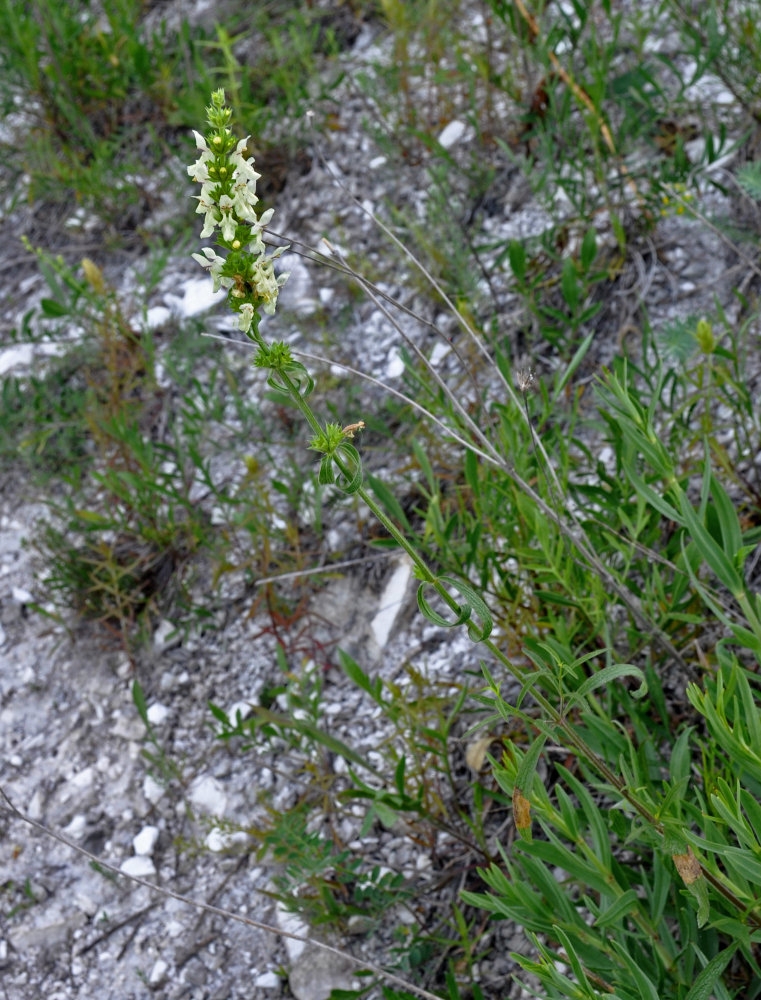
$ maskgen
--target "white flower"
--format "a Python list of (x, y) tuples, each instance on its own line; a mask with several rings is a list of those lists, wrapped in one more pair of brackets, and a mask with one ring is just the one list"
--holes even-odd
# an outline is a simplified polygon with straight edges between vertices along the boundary
[(203, 257), (200, 253), (195, 253), (191, 255), (201, 266), (208, 269), (213, 279), (213, 288), (214, 292), (218, 291), (221, 287), (230, 287), (232, 284), (232, 278), (222, 276), (221, 269), (225, 262), (225, 259), (216, 253), (212, 248), (204, 247), (202, 250)]
[(241, 307), (238, 319), (238, 327), (243, 333), (248, 333), (252, 325), (254, 313), (254, 308), (252, 304), (248, 303), (244, 303)]
[(265, 254), (265, 246), (261, 232), (257, 227), (250, 227), (249, 232), (247, 250), (248, 253), (255, 256), (259, 256)]
[(197, 148), (201, 150), (201, 155), (197, 161), (191, 165), (187, 167), (187, 171), (193, 180), (203, 184), (209, 181), (208, 164), (214, 157), (212, 152), (208, 148), (204, 139), (199, 133), (194, 130), (193, 133), (195, 137)]
[(215, 203), (205, 198), (203, 194), (198, 198), (199, 204), (196, 210), (197, 214), (205, 214), (204, 226), (200, 235), (202, 239), (210, 236), (214, 233), (218, 219), (218, 212)]
[(230, 242), (235, 238), (236, 220), (234, 209), (234, 201), (227, 195), (222, 195), (219, 200), (218, 206), (221, 213), (221, 228), (223, 239)]
[(202, 184), (208, 182), (210, 178), (208, 170), (208, 161), (213, 157), (204, 155), (192, 165), (187, 167), (187, 171), (193, 180)]
[(255, 190), (256, 182), (262, 176), (253, 169), (253, 159), (246, 158), (242, 155), (250, 136), (239, 141), (235, 152), (229, 154), (228, 158), (235, 168), (235, 176), (240, 179), (249, 181)]
[(262, 301), (263, 312), (270, 315), (274, 314), (279, 290), (289, 277), (287, 273), (275, 277), (272, 261), (281, 252), (282, 248), (268, 258), (262, 257), (256, 262), (254, 271), (251, 277), (251, 281), (256, 291), (257, 295)]
[(250, 184), (246, 181), (235, 180), (233, 188), (233, 202), (234, 208), (239, 219), (255, 223), (257, 220), (257, 216), (253, 206), (259, 201)]

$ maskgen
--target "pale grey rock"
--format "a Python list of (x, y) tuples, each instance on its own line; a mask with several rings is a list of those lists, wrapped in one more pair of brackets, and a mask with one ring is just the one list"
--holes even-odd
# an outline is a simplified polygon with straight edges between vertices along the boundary
[(289, 973), (289, 986), (296, 1000), (326, 1000), (334, 989), (347, 990), (357, 989), (357, 981), (354, 975), (356, 966), (351, 960), (313, 945), (307, 945), (300, 957), (294, 962)]
[(227, 807), (227, 797), (221, 784), (214, 778), (208, 775), (200, 776), (193, 782), (188, 796), (191, 803), (200, 811), (219, 817), (223, 816)]
[(11, 927), (8, 933), (8, 938), (12, 947), (17, 951), (23, 952), (39, 948), (49, 950), (58, 948), (67, 942), (75, 930), (85, 924), (86, 918), (83, 913), (68, 911), (65, 918), (51, 923), (40, 922), (30, 926)]

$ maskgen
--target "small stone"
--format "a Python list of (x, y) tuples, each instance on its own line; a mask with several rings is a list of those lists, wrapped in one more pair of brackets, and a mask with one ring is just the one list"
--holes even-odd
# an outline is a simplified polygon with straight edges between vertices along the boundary
[(148, 721), (153, 725), (160, 725), (165, 721), (169, 714), (169, 709), (164, 705), (158, 702), (156, 702), (148, 707), (147, 712)]
[(442, 131), (438, 137), (438, 141), (446, 150), (455, 145), (463, 136), (467, 127), (463, 122), (456, 120), (452, 120)]
[(70, 784), (77, 788), (88, 788), (93, 784), (94, 772), (93, 768), (89, 766), (71, 777)]
[(164, 793), (163, 787), (151, 776), (147, 775), (143, 782), (143, 793), (146, 799), (152, 804), (156, 804), (162, 797)]
[(157, 328), (168, 322), (171, 317), (171, 313), (169, 309), (164, 306), (153, 306), (147, 310), (145, 318), (145, 325), (147, 329), (152, 330)]
[(77, 893), (74, 898), (74, 902), (75, 906), (89, 917), (93, 917), (98, 912), (100, 904), (91, 896), (84, 893)]
[(364, 914), (352, 914), (347, 921), (347, 933), (351, 935), (363, 935), (371, 931), (374, 925), (375, 921), (372, 917)]
[(159, 836), (159, 830), (157, 826), (147, 825), (133, 839), (133, 848), (136, 855), (143, 856), (151, 855)]
[(212, 852), (217, 853), (224, 851), (231, 850), (238, 846), (242, 847), (247, 845), (249, 841), (248, 835), (242, 831), (226, 831), (216, 827), (211, 830), (206, 839), (206, 845)]
[(168, 970), (168, 965), (163, 959), (158, 959), (154, 964), (154, 965), (149, 976), (149, 983), (155, 985), (161, 982), (165, 977)]
[(227, 714), (230, 721), (235, 726), (237, 718), (237, 713), (240, 712), (241, 719), (244, 720), (252, 713), (252, 702), (240, 700), (233, 703), (230, 707)]
[(86, 817), (81, 814), (76, 814), (71, 820), (67, 826), (63, 829), (63, 833), (71, 839), (80, 839), (84, 833), (86, 828)]
[(216, 816), (222, 816), (226, 810), (227, 798), (220, 783), (215, 779), (209, 776), (199, 776), (193, 783), (190, 790), (189, 798), (194, 807)]
[(143, 878), (147, 878), (156, 874), (156, 869), (154, 863), (149, 857), (139, 856), (135, 856), (125, 860), (120, 866), (120, 870), (126, 875)]
[(174, 624), (165, 619), (162, 619), (156, 629), (153, 638), (154, 648), (159, 652), (163, 652), (181, 643), (181, 634)]
[(391, 355), (387, 364), (385, 373), (387, 378), (395, 378), (401, 376), (405, 369), (404, 362), (398, 352), (394, 351)]
[(260, 974), (254, 981), (254, 986), (263, 989), (280, 989), (283, 980), (274, 972), (270, 971)]
[[(276, 913), (277, 923), (281, 930), (289, 934), (293, 934), (304, 937), (309, 935), (309, 926), (298, 915), (287, 910), (282, 904), (278, 903), (276, 907)], [(294, 964), (302, 954), (306, 946), (306, 942), (289, 937), (284, 937), (284, 942), (290, 961)]]
[(294, 965), (289, 975), (289, 986), (296, 1000), (327, 1000), (333, 990), (352, 990), (355, 986), (353, 974), (355, 966), (348, 958), (318, 948), (312, 945), (308, 947)]

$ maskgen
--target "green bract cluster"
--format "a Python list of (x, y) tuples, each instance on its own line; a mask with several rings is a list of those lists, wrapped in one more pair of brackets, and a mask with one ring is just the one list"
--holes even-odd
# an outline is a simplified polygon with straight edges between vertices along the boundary
[(217, 245), (229, 251), (225, 257), (208, 247), (191, 256), (211, 272), (215, 291), (222, 287), (228, 290), (228, 300), (232, 309), (239, 314), (238, 326), (246, 335), (256, 324), (260, 310), (268, 314), (274, 314), (279, 290), (288, 278), (288, 273), (275, 275), (273, 262), (287, 247), (280, 247), (267, 256), (262, 233), (273, 215), (273, 209), (257, 214), (256, 182), (261, 175), (254, 170), (252, 158), (246, 156), (246, 145), (250, 137), (236, 141), (229, 126), (233, 110), (224, 106), (225, 94), (221, 89), (212, 93), (211, 104), (206, 110), (210, 132), (205, 136), (193, 131), (200, 157), (187, 168), (190, 176), (202, 185), (197, 212), (205, 216), (201, 239), (217, 234)]

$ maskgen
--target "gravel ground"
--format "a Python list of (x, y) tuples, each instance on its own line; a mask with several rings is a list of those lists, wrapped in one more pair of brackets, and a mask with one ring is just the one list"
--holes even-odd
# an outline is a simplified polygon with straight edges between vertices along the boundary
[[(91, 626), (53, 623), (29, 608), (42, 593), (38, 567), (24, 542), (48, 508), (30, 503), (25, 483), (6, 481), (0, 488), (0, 784), (22, 812), (115, 866), (203, 902), (298, 933), (321, 934), (280, 911), (267, 894), (274, 869), (257, 859), (249, 833), (271, 808), (292, 807), (307, 790), (298, 755), (279, 743), (247, 757), (213, 738), (208, 701), (230, 711), (254, 699), (277, 678), (276, 643), (267, 614), (246, 615), (252, 597), (241, 581), (227, 583), (213, 628), (173, 638), (163, 624), (137, 663)], [(323, 983), (349, 988), (352, 966), (335, 955), (187, 905), (93, 866), (66, 845), (43, 836), (6, 811), (0, 811), (0, 996), (12, 1000), (161, 997), (170, 1000), (260, 1000), (281, 995), (320, 1000)], [(313, 597), (302, 619), (323, 687), (323, 714), (333, 734), (363, 753), (372, 753), (387, 735), (386, 722), (337, 666), (336, 647), (347, 649), (368, 672), (405, 685), (409, 661), (444, 686), (478, 670), (478, 652), (466, 640), (433, 628), (416, 614), (409, 567), (396, 557), (372, 561), (363, 558)], [(362, 130), (367, 105), (351, 85), (354, 72), (390, 51), (374, 25), (365, 24), (346, 49), (348, 76), (337, 102), (337, 119), (308, 159), (286, 173), (276, 212), (276, 230), (313, 247), (323, 237), (378, 266), (380, 288), (436, 321), (402, 257), (394, 258), (367, 211), (382, 212), (389, 197), (417, 218), (426, 218), (427, 180), (423, 167), (401, 167)], [(645, 296), (652, 325), (713, 311), (716, 297), (732, 317), (739, 308), (732, 294), (746, 265), (714, 231), (682, 216), (665, 219), (634, 254), (611, 294), (605, 323), (580, 379), (607, 361), (623, 338), (636, 337)], [(399, 385), (401, 337), (373, 301), (355, 303), (336, 275), (289, 254), (284, 266), (292, 271), (278, 314), (265, 329), (305, 350), (322, 350), (308, 333), (318, 311), (349, 316), (330, 356)], [(372, 860), (424, 888), (425, 913), (393, 907), (372, 932), (325, 938), (363, 960), (386, 964), (396, 931), (414, 921), (433, 927), (440, 908), (463, 886), (469, 863), (444, 832), (423, 848), (399, 830), (374, 825), (362, 843)], [(173, 316), (200, 314), (212, 304), (207, 280), (185, 256), (172, 258), (146, 306), (156, 327)], [(490, 237), (526, 236), (546, 219), (517, 169), (506, 165), (481, 224)], [(519, 930), (498, 924), (484, 940), (490, 952), (478, 967), (487, 997), (519, 997), (509, 952), (524, 945)], [(7, 251), (0, 275), (12, 308), (22, 281), (25, 305), (44, 294), (40, 281)], [(132, 700), (134, 678), (143, 686), (151, 719), (169, 771), (147, 763), (145, 731)], [(19, 372), (43, 361), (16, 346), (0, 351), (0, 372)], [(341, 818), (340, 841), (356, 850), (365, 810), (357, 806)], [(467, 123), (454, 118), (448, 125), (451, 156), (468, 158), (470, 140)], [(103, 264), (130, 292), (138, 261), (111, 258)], [(352, 524), (338, 517), (325, 536), (338, 551), (350, 544)], [(711, 217), (735, 212), (734, 199), (713, 193), (700, 206)], [(405, 333), (429, 349), (435, 341), (425, 324), (405, 322)], [(451, 753), (454, 769), (467, 780), (463, 740), (454, 740)], [(220, 346), (236, 370), (245, 364), (238, 346)], [(507, 330), (517, 304), (500, 291)], [(551, 353), (531, 359), (541, 374), (556, 363)], [(219, 310), (210, 314), (210, 326), (230, 331)], [(341, 762), (334, 757), (324, 765), (340, 778)], [(441, 350), (442, 371), (453, 357)], [(48, 220), (33, 218), (38, 233)]]

